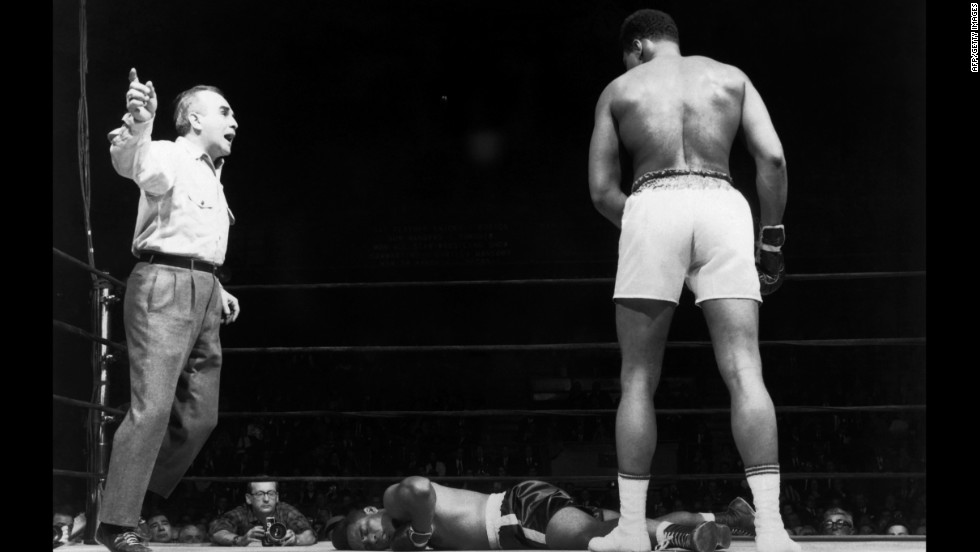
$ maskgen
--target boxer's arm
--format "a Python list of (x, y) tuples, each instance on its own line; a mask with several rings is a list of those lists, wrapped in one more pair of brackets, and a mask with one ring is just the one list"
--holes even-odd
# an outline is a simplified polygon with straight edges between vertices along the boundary
[(403, 530), (399, 530), (391, 541), (392, 550), (416, 550), (425, 548), (431, 535), (436, 502), (436, 494), (431, 482), (427, 478), (416, 476), (411, 476), (388, 488), (385, 493), (383, 501), (385, 509), (394, 520), (405, 520), (409, 522)]
[(241, 537), (232, 531), (223, 529), (214, 532), (210, 539), (211, 543), (216, 546), (240, 546), (247, 545), (248, 541), (246, 537)]
[(316, 533), (311, 529), (306, 529), (295, 535), (295, 539), (294, 544), (297, 546), (310, 546), (316, 544), (317, 540)]
[(787, 198), (788, 189), (786, 162), (782, 146), (762, 98), (749, 79), (745, 76), (745, 88), (743, 97), (742, 122), (749, 151), (756, 163), (756, 185), (760, 203), (760, 222), (762, 226), (773, 226), (781, 224)]
[(620, 188), (620, 180), (619, 139), (615, 121), (610, 108), (614, 88), (611, 83), (602, 93), (596, 105), (594, 127), (590, 145), (588, 171), (590, 194), (594, 205), (599, 212), (619, 228), (621, 224), (626, 200), (626, 196)]

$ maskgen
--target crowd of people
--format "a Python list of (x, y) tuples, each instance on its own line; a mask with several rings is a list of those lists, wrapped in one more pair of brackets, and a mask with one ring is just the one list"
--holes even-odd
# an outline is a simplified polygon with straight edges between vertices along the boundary
[[(338, 519), (366, 505), (380, 508), (383, 485), (308, 481), (278, 483), (249, 483), (246, 489), (240, 484), (183, 482), (176, 494), (153, 511), (145, 511), (138, 528), (149, 542), (233, 544), (236, 537), (262, 541), (267, 531), (264, 515), (274, 510), (289, 520), (291, 535), (303, 535), (305, 545), (329, 539), (331, 530)], [(783, 521), (788, 531), (796, 535), (926, 535), (926, 481), (917, 479), (870, 485), (859, 480), (828, 479), (784, 481), (780, 499)], [(745, 483), (719, 480), (678, 482), (651, 488), (646, 505), (649, 517), (660, 517), (676, 511), (706, 512), (720, 511), (736, 497), (749, 498)], [(83, 542), (86, 520), (82, 500), (58, 502), (54, 510), (55, 546)], [(613, 510), (619, 505), (616, 485), (594, 486), (557, 481), (556, 485), (569, 491), (579, 504)], [(458, 486), (488, 493), (503, 491), (509, 483), (498, 481), (462, 481)], [(416, 474), (438, 477), (438, 470), (423, 467)]]

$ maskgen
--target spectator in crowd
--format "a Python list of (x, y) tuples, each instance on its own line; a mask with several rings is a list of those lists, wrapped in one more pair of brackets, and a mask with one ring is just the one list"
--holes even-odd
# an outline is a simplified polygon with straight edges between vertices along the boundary
[[(307, 517), (313, 517), (317, 509), (318, 497), (322, 495), (317, 488), (315, 481), (305, 481), (302, 489), (298, 495), (297, 506)], [(318, 471), (313, 475), (321, 475)], [(298, 472), (293, 475), (301, 475)]]
[(800, 535), (804, 525), (799, 515), (794, 512), (783, 518), (784, 526), (793, 534)]
[(867, 514), (864, 514), (857, 518), (855, 525), (857, 534), (876, 534), (875, 524), (871, 516)]
[(534, 451), (534, 447), (529, 444), (525, 446), (524, 457), (522, 458), (521, 475), (527, 475), (542, 474), (542, 468), (541, 463)]
[(252, 542), (277, 543), (286, 546), (298, 545), (305, 546), (314, 544), (317, 539), (312, 527), (307, 518), (296, 508), (284, 502), (279, 501), (278, 482), (260, 479), (247, 483), (245, 490), (245, 503), (223, 514), (211, 528), (210, 538), (213, 545), (224, 546), (246, 546)]
[(512, 457), (510, 447), (505, 444), (502, 448), (500, 456), (497, 462), (497, 470), (498, 474), (504, 476), (515, 475), (518, 469), (516, 460)]
[(449, 463), (447, 467), (447, 474), (450, 476), (461, 476), (466, 475), (468, 469), (471, 467), (464, 457), (464, 451), (462, 446), (457, 446), (455, 450), (453, 459)]
[(845, 536), (854, 534), (854, 525), (852, 515), (846, 510), (839, 508), (828, 508), (824, 513), (821, 525), (821, 534), (826, 535)]
[(181, 527), (178, 534), (177, 542), (188, 544), (204, 543), (207, 534), (205, 528), (197, 524), (189, 523)]
[(472, 463), (473, 475), (490, 475), (490, 460), (485, 456), (483, 445), (477, 445), (474, 451)]
[(650, 490), (647, 502), (647, 511), (652, 518), (658, 518), (667, 514), (668, 510), (663, 500), (662, 494), (659, 489), (652, 488)]
[(868, 503), (867, 496), (864, 492), (858, 491), (851, 496), (851, 506), (849, 510), (853, 516), (859, 519), (866, 515), (874, 517), (871, 509)]
[(588, 507), (599, 507), (599, 501), (593, 498), (592, 492), (587, 488), (583, 488), (579, 494), (577, 502), (582, 505)]
[(155, 513), (149, 517), (147, 521), (150, 531), (150, 538), (151, 542), (167, 543), (176, 541), (176, 534), (167, 515), (163, 513)]
[(877, 516), (877, 521), (880, 532), (884, 533), (885, 529), (892, 525), (906, 522), (905, 513), (900, 506), (896, 495), (892, 493), (888, 493), (884, 498), (883, 505), (880, 509)]
[[(818, 505), (818, 498), (816, 494), (812, 492), (807, 494), (799, 511), (800, 517), (804, 524), (809, 525), (817, 525), (822, 519), (822, 512)], [(855, 513), (855, 516), (860, 515)]]
[(267, 448), (265, 436), (265, 429), (263, 425), (259, 423), (249, 423), (245, 428), (236, 445), (236, 453), (239, 458), (240, 465), (239, 469), (241, 474), (246, 475), (252, 475), (262, 472)]
[(329, 521), (334, 517), (331, 510), (326, 507), (321, 507), (316, 510), (312, 520), (312, 526), (318, 540), (324, 540), (329, 538), (327, 534), (330, 528)]
[(446, 464), (437, 457), (437, 453), (434, 451), (430, 451), (428, 460), (424, 468), (424, 474), (427, 476), (434, 476), (441, 477), (446, 475), (447, 471)]
[(892, 536), (901, 535), (908, 536), (909, 532), (908, 528), (902, 524), (895, 524), (888, 527), (885, 532), (886, 535), (894, 535)]
[(223, 491), (221, 494), (217, 494), (212, 500), (213, 506), (207, 510), (207, 517), (212, 520), (220, 516), (224, 513), (231, 509), (231, 502), (228, 496)]

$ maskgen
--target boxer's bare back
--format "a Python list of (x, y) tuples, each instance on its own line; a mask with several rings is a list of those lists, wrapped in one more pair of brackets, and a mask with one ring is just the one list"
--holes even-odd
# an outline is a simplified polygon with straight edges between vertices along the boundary
[(679, 56), (656, 57), (624, 73), (610, 85), (609, 109), (617, 123), (620, 141), (632, 157), (634, 173), (637, 177), (645, 172), (666, 169), (710, 170), (729, 173), (729, 154), (742, 117), (742, 103), (748, 81), (738, 68), (701, 56)]

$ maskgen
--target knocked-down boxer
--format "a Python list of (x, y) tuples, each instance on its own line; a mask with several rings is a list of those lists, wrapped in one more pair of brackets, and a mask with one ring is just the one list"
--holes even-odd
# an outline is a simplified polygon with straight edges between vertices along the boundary
[[(558, 549), (566, 550), (586, 550), (590, 538), (607, 535), (617, 524), (618, 512), (579, 504), (566, 492), (546, 482), (524, 481), (501, 493), (489, 494), (443, 486), (420, 476), (410, 476), (385, 490), (382, 510), (370, 507), (352, 513), (333, 529), (331, 539), (337, 550), (421, 550), (429, 546), (435, 549), (470, 550)], [(742, 534), (754, 534), (754, 510), (743, 500), (737, 497), (724, 513), (708, 514), (675, 512), (660, 518), (647, 520), (647, 528), (652, 542), (659, 547), (678, 547), (699, 552), (709, 552), (729, 546), (733, 529)]]

